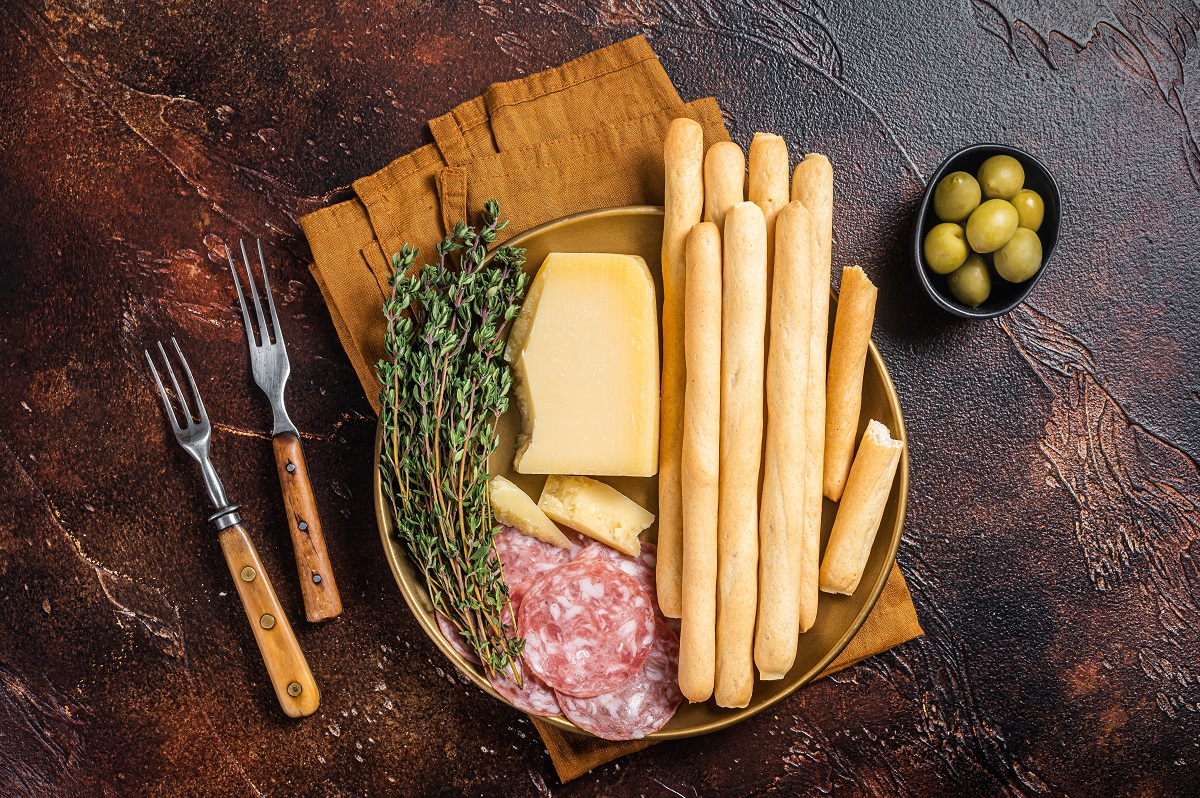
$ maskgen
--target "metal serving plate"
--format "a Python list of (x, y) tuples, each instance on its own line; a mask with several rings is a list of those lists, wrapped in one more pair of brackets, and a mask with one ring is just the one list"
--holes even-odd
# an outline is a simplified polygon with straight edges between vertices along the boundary
[[(701, 735), (730, 726), (767, 709), (817, 677), (841, 653), (863, 624), (883, 589), (895, 558), (903, 527), (909, 480), (907, 444), (860, 586), (852, 597), (820, 593), (816, 624), (801, 636), (795, 664), (782, 680), (757, 682), (750, 704), (743, 709), (722, 709), (711, 700), (700, 704), (684, 703), (667, 726), (646, 739), (663, 740)], [(579, 213), (538, 226), (507, 242), (527, 249), (527, 271), (533, 276), (549, 252), (610, 252), (643, 256), (655, 278), (661, 314), (661, 246), (663, 210), (655, 206), (630, 206)], [(450, 661), (476, 685), (498, 700), (505, 701), (487, 682), (479, 667), (468, 662), (442, 637), (422, 576), (409, 560), (402, 544), (392, 536), (392, 520), (376, 467), (374, 482), (377, 520), (385, 555), (406, 602), (426, 633)], [(884, 423), (895, 437), (908, 443), (896, 390), (874, 343), (870, 345), (865, 371), (859, 437), (872, 417)], [(499, 445), (489, 464), (490, 473), (506, 476), (536, 499), (546, 477), (514, 473), (512, 463), (520, 420), (515, 401), (499, 423)], [(602, 479), (657, 515), (657, 477)], [(822, 552), (827, 541), (837, 505), (825, 499), (823, 517)], [(541, 719), (563, 730), (588, 735), (563, 717)], [(377, 433), (374, 462), (378, 464), (383, 426)], [(650, 541), (657, 537), (655, 524), (643, 536)], [(832, 333), (836, 297), (829, 313)]]

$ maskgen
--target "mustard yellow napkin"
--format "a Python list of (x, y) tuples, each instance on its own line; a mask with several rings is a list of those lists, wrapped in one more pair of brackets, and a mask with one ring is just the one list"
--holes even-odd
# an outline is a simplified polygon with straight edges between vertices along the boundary
[[(314, 255), (312, 269), (343, 345), (373, 406), (378, 410), (378, 385), (372, 368), (382, 355), (384, 321), (381, 310), (390, 272), (390, 257), (406, 242), (419, 246), (427, 259), (454, 223), (478, 212), (485, 200), (498, 199), (503, 217), (510, 220), (506, 238), (566, 214), (613, 206), (662, 203), (663, 189), (662, 138), (668, 123), (682, 115), (701, 122), (707, 144), (729, 139), (718, 107), (712, 98), (684, 104), (647, 42), (638, 36), (584, 56), (555, 69), (491, 87), (482, 97), (468, 101), (429, 123), (434, 141), (354, 183), (355, 198), (310, 214), (300, 221)], [(825, 673), (831, 673), (922, 634), (902, 575), (894, 566), (882, 596), (856, 637)], [(610, 742), (564, 732), (533, 718), (562, 781), (568, 781), (596, 766), (650, 745), (646, 742)]]

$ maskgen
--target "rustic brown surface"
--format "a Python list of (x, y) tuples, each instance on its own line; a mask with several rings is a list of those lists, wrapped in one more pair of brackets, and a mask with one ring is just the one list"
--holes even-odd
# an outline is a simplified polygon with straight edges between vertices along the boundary
[[(1200, 507), (1200, 359), (1196, 201), (1200, 182), (1198, 11), (1192, 4), (983, 2), (842, 5), (621, 2), (522, 4), (196, 3), (152, 8), (125, 0), (11, 0), (0, 7), (0, 761), (0, 796), (725, 795), (1190, 795), (1200, 778)], [(536, 71), (640, 31), (646, 34), (686, 98), (715, 94), (743, 146), (758, 128), (781, 132), (795, 146), (828, 152), (838, 169), (835, 268), (860, 262), (881, 290), (876, 336), (904, 400), (913, 466), (907, 533), (899, 556), (928, 636), (815, 685), (759, 718), (709, 738), (656, 746), (561, 787), (529, 722), (450, 675), (405, 609), (378, 548), (370, 495), (372, 418), (309, 275), (296, 217), (427, 138), (422, 122), (498, 80)], [(1055, 263), (1028, 306), (999, 322), (962, 323), (941, 315), (916, 291), (905, 256), (910, 216), (926, 176), (952, 148), (993, 139), (1036, 151), (1062, 183), (1067, 214)], [(214, 460), (243, 512), (323, 691), (321, 711), (300, 723), (280, 713), (223, 562), (194, 466), (170, 439), (140, 355), (145, 344), (174, 333), (192, 358), (215, 428)], [(346, 612), (326, 625), (305, 623), (268, 436), (269, 409), (253, 385), (222, 244), (246, 235), (265, 238), (294, 366), (287, 406), (301, 431)]]

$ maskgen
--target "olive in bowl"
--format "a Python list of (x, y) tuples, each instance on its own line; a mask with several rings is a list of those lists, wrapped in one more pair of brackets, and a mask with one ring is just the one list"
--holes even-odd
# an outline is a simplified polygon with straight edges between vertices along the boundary
[[(1011, 311), (1027, 297), (1044, 273), (1057, 244), (1061, 215), (1061, 195), (1053, 176), (1037, 158), (1015, 147), (983, 143), (957, 151), (943, 162), (930, 179), (915, 217), (911, 252), (915, 278), (936, 305), (960, 318), (991, 318)], [(958, 235), (950, 236), (950, 226), (961, 230), (968, 246), (964, 257), (958, 246)]]

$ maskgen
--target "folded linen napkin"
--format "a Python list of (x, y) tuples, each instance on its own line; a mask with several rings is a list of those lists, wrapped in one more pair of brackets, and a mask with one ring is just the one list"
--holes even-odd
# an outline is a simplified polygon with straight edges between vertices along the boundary
[[(390, 258), (405, 242), (418, 246), (427, 258), (450, 229), (490, 198), (499, 200), (502, 216), (510, 220), (504, 238), (570, 213), (615, 206), (663, 202), (663, 135), (670, 120), (683, 115), (701, 122), (707, 144), (729, 139), (718, 105), (710, 98), (684, 104), (647, 42), (638, 36), (594, 52), (552, 70), (491, 87), (483, 96), (466, 102), (429, 123), (434, 141), (353, 184), (356, 198), (317, 211), (300, 220), (314, 256), (312, 272), (321, 289), (341, 341), (373, 406), (378, 410), (378, 385), (372, 368), (382, 355), (384, 321), (381, 310), (390, 272)], [(858, 634), (822, 677), (922, 634), (903, 576), (894, 565), (883, 593)], [(566, 782), (597, 766), (652, 744), (646, 741), (610, 742), (563, 732), (533, 717), (561, 780)]]

